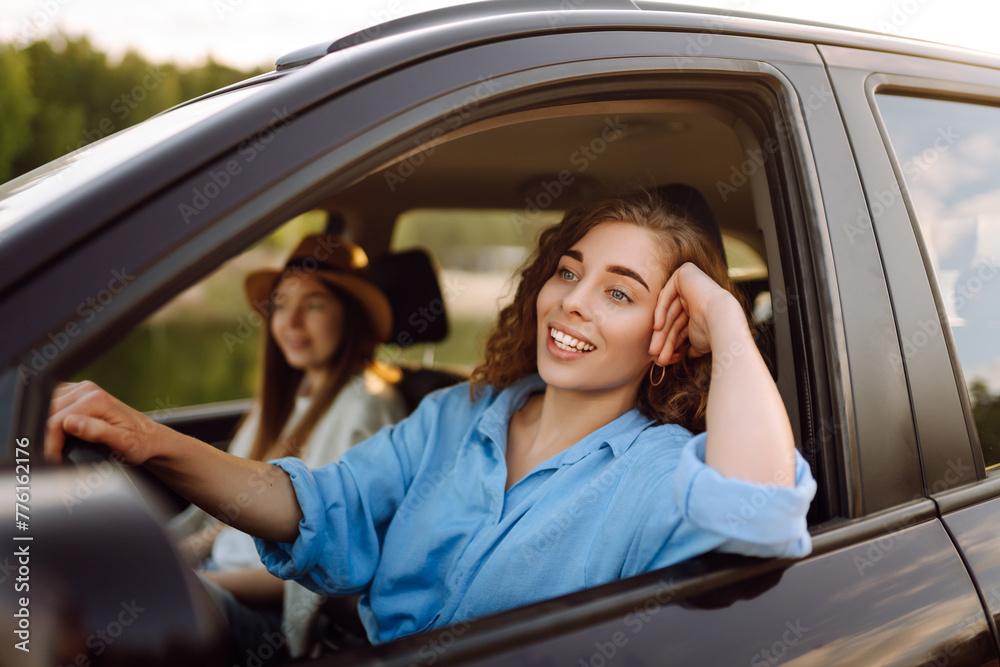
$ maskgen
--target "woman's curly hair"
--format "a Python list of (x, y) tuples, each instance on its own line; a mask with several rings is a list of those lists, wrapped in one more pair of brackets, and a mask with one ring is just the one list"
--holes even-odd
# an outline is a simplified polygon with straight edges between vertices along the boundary
[[(501, 310), (496, 327), (486, 343), (485, 359), (472, 373), (472, 398), (478, 398), (486, 384), (501, 389), (526, 376), (537, 372), (537, 298), (543, 286), (555, 273), (560, 258), (592, 229), (605, 222), (625, 222), (653, 232), (659, 240), (668, 275), (685, 262), (693, 263), (742, 302), (742, 297), (731, 282), (719, 238), (705, 227), (688, 218), (658, 190), (641, 190), (568, 211), (559, 224), (544, 231), (540, 236), (538, 246), (519, 270), (520, 280), (512, 303)], [(705, 430), (705, 415), (711, 372), (711, 354), (696, 358), (686, 357), (681, 361), (666, 368), (664, 380), (657, 386), (652, 386), (648, 372), (641, 382), (635, 404), (642, 414), (660, 423), (677, 423), (696, 433)]]

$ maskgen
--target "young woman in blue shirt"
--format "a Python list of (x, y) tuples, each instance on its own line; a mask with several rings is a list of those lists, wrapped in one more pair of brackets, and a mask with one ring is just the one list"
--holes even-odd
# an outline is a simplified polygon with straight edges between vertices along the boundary
[[(346, 450), (374, 435), (382, 426), (398, 422), (406, 413), (404, 401), (391, 382), (392, 371), (372, 362), (379, 343), (388, 340), (392, 331), (391, 306), (386, 296), (367, 279), (367, 257), (362, 249), (346, 239), (327, 234), (306, 236), (294, 249), (282, 269), (260, 269), (246, 276), (244, 287), (249, 304), (266, 323), (261, 332), (260, 382), (253, 405), (228, 446), (230, 454), (259, 461), (292, 456), (315, 468), (337, 461)], [(291, 581), (282, 581), (263, 568), (252, 538), (221, 521), (229, 512), (217, 506), (210, 513), (193, 505), (170, 522), (169, 529), (182, 538), (177, 545), (223, 610), (241, 656), (247, 648), (255, 650), (268, 637), (280, 631), (290, 657), (299, 657), (307, 650), (311, 626), (323, 599)]]
[(794, 443), (785, 407), (752, 337), (743, 306), (735, 296), (718, 243), (703, 227), (681, 216), (658, 192), (638, 192), (569, 212), (560, 224), (544, 232), (523, 270), (513, 303), (505, 308), (470, 383), (431, 393), (411, 416), (345, 453), (339, 463), (313, 470), (293, 458), (266, 463), (238, 459), (157, 424), (89, 383), (61, 386), (54, 394), (46, 441), (46, 455), (58, 459), (65, 433), (106, 444), (130, 462), (144, 464), (197, 505), (213, 506), (242, 492), (253, 499), (232, 525), (257, 537), (263, 563), (276, 575), (331, 594), (362, 594), (359, 610), (371, 641), (377, 642), (468, 619), (665, 566), (713, 549), (763, 556), (799, 557), (811, 549), (805, 516), (816, 486)]

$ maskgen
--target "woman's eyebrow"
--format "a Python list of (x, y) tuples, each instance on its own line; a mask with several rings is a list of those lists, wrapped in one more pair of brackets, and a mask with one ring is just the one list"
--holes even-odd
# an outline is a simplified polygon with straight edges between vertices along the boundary
[[(319, 297), (320, 298), (324, 297), (329, 293), (324, 291), (319, 290), (315, 290), (301, 295), (301, 299), (315, 298)], [(290, 298), (291, 294), (276, 292), (274, 299), (283, 298)]]
[[(608, 272), (631, 278), (639, 283), (648, 291), (650, 291), (648, 285), (641, 276), (630, 268), (620, 265), (609, 265), (604, 268)], [(569, 249), (563, 254), (579, 262), (583, 263), (583, 253), (574, 249)]]

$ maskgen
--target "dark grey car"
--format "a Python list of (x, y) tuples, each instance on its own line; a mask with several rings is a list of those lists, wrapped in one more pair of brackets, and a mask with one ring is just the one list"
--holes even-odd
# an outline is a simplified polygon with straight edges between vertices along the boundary
[[(994, 471), (1000, 459), (1000, 129), (1000, 58), (936, 45), (743, 14), (712, 14), (639, 2), (486, 2), (402, 19), (282, 58), (274, 72), (194, 101), (73, 153), (0, 187), (0, 422), (3, 454), (0, 595), (3, 664), (178, 664), (252, 664), (259, 656), (229, 656), (219, 619), (171, 547), (150, 490), (137, 492), (111, 463), (45, 467), (39, 448), (51, 388), (91, 361), (174, 296), (299, 212), (330, 211), (373, 257), (386, 254), (399, 216), (418, 209), (503, 210), (518, 233), (546, 210), (560, 210), (580, 198), (642, 185), (686, 184), (703, 194), (724, 237), (747, 247), (765, 268), (735, 276), (755, 304), (756, 323), (803, 453), (820, 487), (809, 516), (815, 550), (796, 562), (711, 554), (656, 572), (375, 647), (358, 647), (316, 664), (749, 664), (997, 665), (1000, 604), (1000, 484)], [(170, 424), (222, 447), (244, 404), (171, 410)], [(763, 495), (733, 512), (733, 522), (745, 520), (769, 499)], [(318, 636), (319, 655), (340, 640)]]

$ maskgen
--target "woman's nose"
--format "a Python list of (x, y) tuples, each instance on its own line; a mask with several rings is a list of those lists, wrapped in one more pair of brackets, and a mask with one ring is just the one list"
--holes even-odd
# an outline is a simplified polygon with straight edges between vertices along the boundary
[(563, 309), (569, 313), (575, 314), (585, 320), (591, 319), (592, 307), (590, 303), (590, 297), (588, 288), (581, 282), (577, 282), (564, 296), (562, 302)]
[(289, 309), (287, 324), (294, 328), (302, 328), (304, 319), (302, 309), (297, 307)]

